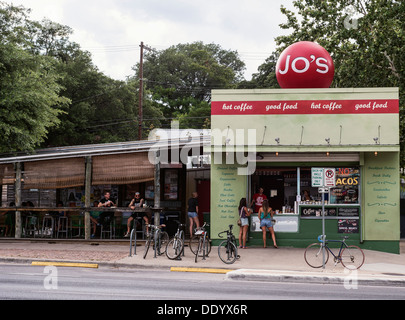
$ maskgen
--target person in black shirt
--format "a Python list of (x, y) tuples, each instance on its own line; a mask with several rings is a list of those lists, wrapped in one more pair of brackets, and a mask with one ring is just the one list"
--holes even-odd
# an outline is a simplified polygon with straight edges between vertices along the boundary
[(104, 198), (101, 199), (98, 205), (98, 207), (111, 207), (115, 206), (114, 200), (111, 197), (110, 191), (109, 193), (108, 191), (104, 193)]
[(188, 200), (188, 214), (190, 225), (190, 238), (191, 238), (193, 234), (192, 229), (193, 231), (193, 224), (195, 224), (197, 229), (199, 229), (200, 225), (199, 227), (198, 208), (198, 194), (199, 193), (196, 192), (192, 193), (192, 197)]
[[(113, 207), (115, 206), (114, 199), (111, 198), (111, 196), (110, 192), (106, 191), (104, 194), (104, 198), (101, 199), (98, 205), (98, 207)], [(100, 215), (100, 224), (104, 225), (102, 226), (107, 226), (113, 218), (114, 214), (114, 212), (102, 212)]]
[[(131, 201), (128, 207), (132, 209), (133, 211), (137, 207), (138, 207), (142, 208), (144, 204), (144, 199), (142, 198), (141, 197), (139, 192), (136, 192), (134, 197)], [(127, 233), (123, 236), (125, 237), (129, 237), (130, 235), (130, 227), (133, 220), (137, 217), (137, 213), (135, 211), (128, 219), (127, 224)], [(148, 216), (145, 212), (142, 212), (138, 213), (144, 220), (146, 225), (150, 224), (149, 223), (149, 219)], [(147, 234), (149, 232), (149, 228), (147, 227), (146, 226), (146, 230)], [(136, 228), (136, 226), (133, 227)]]

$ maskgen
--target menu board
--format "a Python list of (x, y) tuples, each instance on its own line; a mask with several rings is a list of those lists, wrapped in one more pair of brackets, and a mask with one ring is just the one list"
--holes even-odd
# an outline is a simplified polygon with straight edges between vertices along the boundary
[[(334, 217), (359, 217), (360, 213), (360, 208), (358, 207), (325, 207), (325, 216)], [(313, 207), (309, 206), (304, 206), (306, 207), (301, 206), (301, 218), (312, 217), (322, 217), (322, 207), (320, 206)]]
[(343, 217), (359, 217), (360, 208), (358, 207), (346, 207), (348, 208), (343, 207), (339, 207), (338, 210), (338, 216)]
[(366, 240), (398, 240), (400, 237), (400, 207), (399, 196), (400, 192), (399, 183), (399, 157), (394, 153), (379, 153), (377, 157), (373, 154), (368, 154), (365, 158), (366, 164), (364, 168), (364, 210), (366, 213), (364, 223), (365, 228), (364, 233)]
[[(312, 217), (322, 217), (322, 207), (318, 206), (319, 207), (301, 207), (301, 218)], [(336, 208), (325, 208), (325, 216), (336, 216), (337, 212)]]
[(351, 233), (349, 234), (359, 233), (359, 220), (357, 219), (342, 219), (338, 220), (338, 233)]

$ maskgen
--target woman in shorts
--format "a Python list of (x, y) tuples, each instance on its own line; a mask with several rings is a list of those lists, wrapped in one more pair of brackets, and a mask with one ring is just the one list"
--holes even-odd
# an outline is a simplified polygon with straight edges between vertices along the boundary
[(238, 210), (239, 216), (241, 220), (241, 223), (239, 235), (239, 247), (247, 249), (246, 244), (247, 233), (249, 226), (249, 221), (248, 217), (249, 217), (251, 213), (249, 209), (247, 208), (246, 203), (247, 205), (246, 198), (242, 198), (239, 205)]
[(274, 213), (274, 212), (270, 206), (269, 208), (269, 204), (268, 200), (264, 200), (261, 208), (259, 209), (258, 216), (260, 220), (260, 226), (262, 230), (263, 234), (263, 238), (264, 248), (266, 248), (266, 229), (268, 229), (271, 235), (273, 242), (274, 248), (278, 248), (276, 242), (274, 230), (272, 220)]

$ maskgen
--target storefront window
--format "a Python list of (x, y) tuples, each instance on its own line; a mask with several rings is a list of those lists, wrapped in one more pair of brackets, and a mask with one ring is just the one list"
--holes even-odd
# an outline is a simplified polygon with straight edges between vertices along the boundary
[(178, 170), (176, 169), (169, 169), (165, 171), (165, 175), (164, 194), (164, 200), (178, 200)]
[[(292, 213), (297, 212), (296, 202), (298, 198), (298, 204), (319, 205), (322, 203), (322, 194), (319, 193), (319, 188), (311, 186), (311, 167), (290, 168), (286, 167), (268, 168), (262, 167), (257, 169), (255, 173), (252, 177), (252, 196), (262, 187), (273, 209), (285, 213)], [(356, 167), (346, 168), (347, 167), (339, 168), (336, 169), (336, 186), (330, 189), (330, 194), (325, 194), (325, 199), (329, 205), (350, 204), (359, 204), (360, 184), (360, 169)]]
[(336, 168), (336, 187), (330, 189), (330, 204), (359, 204), (359, 194), (360, 176), (360, 172), (359, 168)]

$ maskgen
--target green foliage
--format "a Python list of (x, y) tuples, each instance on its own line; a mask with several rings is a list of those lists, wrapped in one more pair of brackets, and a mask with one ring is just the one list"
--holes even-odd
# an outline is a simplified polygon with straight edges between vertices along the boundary
[(0, 133), (2, 137), (0, 144), (0, 152), (10, 152), (22, 150), (32, 150), (42, 142), (47, 135), (49, 128), (60, 123), (58, 117), (62, 112), (62, 108), (68, 104), (68, 99), (59, 95), (61, 88), (58, 82), (61, 78), (56, 71), (55, 61), (49, 57), (30, 54), (25, 48), (27, 44), (23, 25), (19, 24), (26, 19), (25, 11), (20, 8), (4, 6), (4, 4), (0, 3), (0, 82)]
[[(210, 111), (211, 90), (217, 88), (231, 88), (236, 87), (237, 83), (243, 79), (243, 72), (245, 65), (239, 58), (237, 52), (222, 49), (219, 45), (199, 42), (189, 44), (178, 44), (160, 52), (152, 51), (146, 53), (144, 65), (144, 76), (147, 88), (151, 93), (150, 99), (162, 112), (166, 119), (179, 119), (181, 127), (201, 128), (205, 124), (209, 123)], [(138, 77), (140, 71), (137, 69)]]
[(404, 110), (405, 106), (405, 1), (389, 0), (303, 0), (294, 2), (295, 12), (281, 8), (288, 21), (280, 26), (284, 29), (292, 29), (291, 34), (276, 38), (279, 54), (288, 46), (299, 41), (315, 41), (324, 47), (332, 56), (335, 62), (336, 74), (332, 86), (337, 87), (400, 87), (400, 106), (401, 165), (405, 164), (404, 146), (405, 140)]

